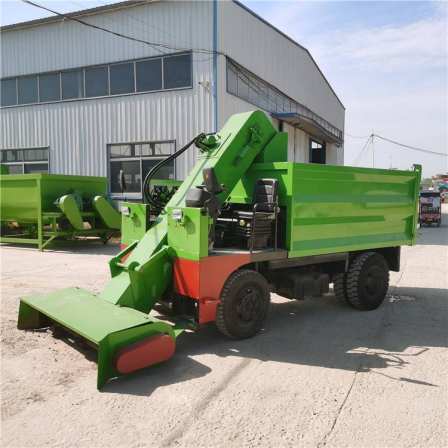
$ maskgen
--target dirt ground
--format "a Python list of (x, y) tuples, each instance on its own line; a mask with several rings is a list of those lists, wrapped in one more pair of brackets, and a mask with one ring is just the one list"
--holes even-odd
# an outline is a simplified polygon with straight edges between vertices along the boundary
[(185, 334), (179, 338), (175, 357), (166, 363), (110, 383), (100, 393), (96, 389), (96, 364), (92, 352), (78, 350), (63, 340), (53, 338), (48, 331), (17, 331), (16, 326), (19, 300), (21, 296), (47, 292), (76, 285), (99, 293), (108, 278), (107, 260), (118, 250), (116, 245), (68, 247), (42, 253), (30, 248), (1, 247), (1, 307), (2, 357), (1, 374), (2, 446), (7, 447), (120, 447), (180, 446), (229, 447), (256, 446), (351, 447), (444, 447), (448, 445), (447, 415), (448, 339), (448, 210), (445, 206), (444, 227), (421, 228), (418, 245), (402, 249), (402, 273), (393, 273), (389, 295), (382, 307), (372, 312), (360, 312), (338, 303), (332, 295), (304, 302), (290, 301), (274, 296), (269, 320), (263, 333), (253, 339), (236, 342), (227, 340), (211, 325), (197, 333)]

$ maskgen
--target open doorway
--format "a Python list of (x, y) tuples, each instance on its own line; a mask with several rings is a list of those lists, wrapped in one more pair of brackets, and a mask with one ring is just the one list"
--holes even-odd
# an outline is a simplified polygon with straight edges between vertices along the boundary
[(326, 146), (325, 142), (319, 142), (313, 139), (309, 139), (309, 162), (312, 163), (326, 164)]

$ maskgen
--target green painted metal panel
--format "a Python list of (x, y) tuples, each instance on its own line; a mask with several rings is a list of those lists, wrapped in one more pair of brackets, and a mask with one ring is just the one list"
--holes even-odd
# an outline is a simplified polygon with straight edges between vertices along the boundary
[[(75, 288), (67, 288), (49, 294), (22, 298), (21, 302), (37, 310), (54, 321), (75, 332), (84, 338), (97, 345), (106, 336), (112, 332), (119, 331), (131, 327), (145, 324), (151, 321), (148, 315), (131, 308), (116, 306), (99, 298), (86, 290)], [(19, 328), (24, 328), (24, 317), (19, 315)]]
[(421, 172), (419, 168), (413, 171), (402, 171), (313, 164), (294, 164), (293, 173), (293, 195), (291, 199), (291, 244), (289, 251), (291, 257), (361, 250), (372, 248), (388, 247), (414, 243), (416, 228), (416, 192), (419, 188)]
[(83, 218), (78, 204), (73, 194), (68, 194), (59, 198), (57, 201), (58, 206), (64, 214), (65, 216), (73, 227), (78, 230), (82, 230), (84, 226), (83, 225)]
[(89, 341), (98, 351), (98, 364), (97, 387), (101, 388), (108, 379), (120, 376), (120, 373), (116, 370), (114, 361), (119, 350), (141, 339), (160, 334), (166, 334), (175, 339), (179, 332), (171, 325), (132, 308), (116, 306), (84, 290), (76, 288), (69, 288), (43, 296), (35, 296), (23, 298), (20, 304), (18, 324), (18, 329), (26, 329), (41, 328), (48, 325), (48, 319)]
[(268, 117), (261, 110), (232, 115), (218, 134), (219, 138), (215, 146), (211, 146), (209, 150), (198, 155), (196, 165), (168, 204), (172, 207), (185, 206), (185, 195), (191, 187), (202, 184), (203, 180), (202, 172), (204, 168), (214, 168), (217, 179), (227, 188), (217, 196), (222, 203), (243, 175), (249, 168), (257, 156), (277, 133)]
[(278, 132), (274, 137), (266, 146), (260, 153), (254, 162), (258, 163), (287, 162), (288, 158), (288, 134), (285, 132)]
[(106, 227), (113, 229), (119, 230), (121, 227), (121, 215), (104, 196), (95, 196), (92, 201), (93, 206), (96, 211), (101, 218), (104, 223)]
[(177, 257), (195, 260), (208, 256), (208, 239), (209, 229), (211, 222), (210, 218), (198, 208), (191, 208), (185, 207), (178, 209), (183, 214), (180, 222), (173, 218), (173, 211), (177, 208), (167, 207), (168, 225), (168, 243), (173, 252)]
[(421, 172), (420, 168), (410, 171), (389, 170), (313, 164), (275, 163), (271, 164), (254, 164), (230, 194), (231, 202), (240, 203), (250, 203), (252, 199), (252, 191), (255, 181), (260, 178), (277, 178), (279, 182), (279, 203), (286, 209), (286, 244), (289, 257), (296, 257), (413, 244), (415, 240), (417, 209), (416, 195), (419, 187)]
[(92, 197), (96, 194), (107, 195), (107, 179), (103, 177), (63, 175), (47, 174), (41, 174), (34, 174), (12, 175), (0, 176), (1, 204), (1, 220), (13, 219), (19, 222), (33, 220), (37, 220), (39, 210), (49, 212), (54, 212), (59, 211), (55, 203), (56, 199), (66, 194), (75, 192)]
[(141, 203), (123, 202), (120, 203), (121, 219), (121, 244), (128, 245), (136, 241), (139, 241), (143, 238), (149, 227), (149, 205)]

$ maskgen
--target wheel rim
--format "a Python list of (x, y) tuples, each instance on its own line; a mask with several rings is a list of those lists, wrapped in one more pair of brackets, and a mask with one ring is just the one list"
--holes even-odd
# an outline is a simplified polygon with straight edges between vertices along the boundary
[(239, 319), (245, 322), (249, 322), (255, 320), (259, 314), (260, 310), (261, 296), (259, 289), (249, 286), (242, 289), (238, 296), (238, 304), (236, 309)]
[(372, 266), (366, 273), (364, 288), (367, 295), (371, 297), (375, 297), (381, 293), (383, 287), (384, 281), (384, 271), (378, 266)]

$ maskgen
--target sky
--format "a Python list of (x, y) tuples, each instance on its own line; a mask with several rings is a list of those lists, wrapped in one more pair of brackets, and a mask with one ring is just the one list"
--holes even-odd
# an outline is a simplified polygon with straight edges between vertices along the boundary
[[(369, 135), (374, 133), (410, 145), (448, 154), (448, 2), (421, 1), (253, 1), (243, 0), (244, 4), (309, 50), (346, 108), (345, 139), (345, 165), (407, 169), (415, 163), (422, 163), (425, 177), (448, 171), (448, 157), (427, 154), (402, 148), (374, 138), (373, 143), (365, 144)], [(0, 0), (0, 19), (2, 25), (48, 16), (45, 12), (16, 0)], [(61, 12), (67, 12), (112, 3), (106, 0), (35, 0), (39, 3)]]

